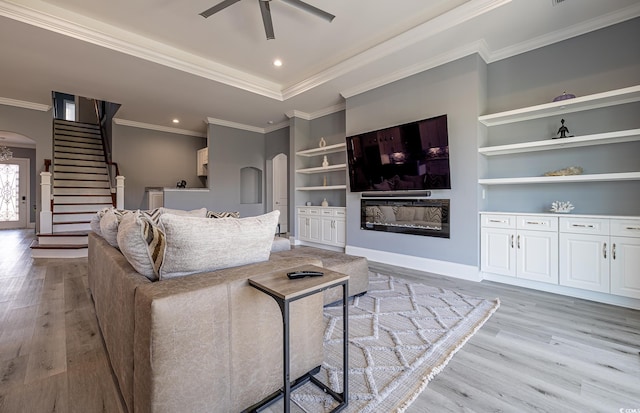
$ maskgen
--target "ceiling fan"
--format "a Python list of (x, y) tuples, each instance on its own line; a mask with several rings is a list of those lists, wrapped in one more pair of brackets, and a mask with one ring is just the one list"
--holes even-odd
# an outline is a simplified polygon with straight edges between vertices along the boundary
[[(270, 2), (273, 0), (258, 0), (259, 3), (267, 40), (275, 39), (275, 37), (271, 15), (270, 6)], [(335, 16), (300, 0), (280, 0), (283, 2), (298, 8), (330, 22), (335, 18)], [(201, 13), (199, 14), (205, 18), (207, 18), (241, 0), (225, 0)]]

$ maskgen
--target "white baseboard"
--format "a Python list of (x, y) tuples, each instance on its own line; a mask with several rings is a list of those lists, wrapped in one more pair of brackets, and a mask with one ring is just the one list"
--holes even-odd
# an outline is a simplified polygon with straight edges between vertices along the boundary
[(465, 280), (479, 282), (481, 279), (478, 267), (450, 262), (431, 259), (395, 253), (352, 246), (347, 245), (345, 251), (347, 254), (366, 257), (370, 261), (422, 271), (428, 272)]
[(483, 272), (481, 272), (481, 276), (485, 280), (497, 282), (552, 293), (608, 304), (640, 310), (640, 299), (636, 299), (628, 297), (619, 296), (611, 294), (585, 290), (553, 284), (526, 280), (514, 277), (506, 276)]

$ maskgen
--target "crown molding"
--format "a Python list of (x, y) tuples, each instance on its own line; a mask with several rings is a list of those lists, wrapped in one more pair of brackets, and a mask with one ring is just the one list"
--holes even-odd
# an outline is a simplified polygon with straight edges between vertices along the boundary
[(596, 18), (555, 31), (512, 46), (506, 47), (490, 53), (488, 63), (494, 62), (559, 42), (635, 18), (640, 16), (640, 2), (622, 9), (600, 16)]
[(207, 137), (206, 133), (164, 126), (140, 122), (134, 121), (118, 118), (113, 118), (113, 122), (118, 125), (144, 129), (164, 132), (196, 137), (205, 138)]
[(264, 128), (264, 133), (269, 133), (278, 130), (286, 128), (290, 126), (290, 122), (288, 121), (284, 121), (277, 124), (267, 126), (269, 127)]
[(17, 107), (34, 110), (45, 112), (49, 111), (51, 109), (51, 105), (48, 105), (31, 102), (13, 99), (8, 98), (0, 97), (0, 105), (3, 105)]
[[(126, 54), (237, 88), (253, 93), (277, 100), (282, 101), (281, 85), (247, 73), (198, 56), (154, 40), (70, 11), (39, 1), (31, 1), (32, 8), (2, 0), (0, 0), (0, 15), (28, 24), (73, 38)], [(38, 9), (33, 8), (36, 4)]]
[(340, 92), (342, 96), (346, 99), (408, 77), (462, 58), (474, 54), (479, 54), (482, 59), (486, 62), (490, 54), (488, 50), (488, 46), (484, 40), (480, 40), (465, 46), (452, 50), (411, 66), (406, 67), (396, 71)]
[(310, 113), (304, 112), (297, 110), (292, 110), (285, 113), (287, 117), (291, 118), (296, 117), (301, 119), (310, 121), (315, 119), (335, 113), (342, 111), (346, 109), (346, 103), (341, 103)]
[(411, 29), (393, 38), (374, 46), (323, 71), (283, 90), (282, 94), (284, 100), (289, 99), (357, 69), (398, 51), (427, 38), (431, 37), (511, 2), (511, 0), (472, 0), (460, 6)]
[(206, 123), (221, 126), (253, 132), (264, 134), (266, 129), (257, 127), (245, 124), (230, 121), (208, 117), (206, 119)]

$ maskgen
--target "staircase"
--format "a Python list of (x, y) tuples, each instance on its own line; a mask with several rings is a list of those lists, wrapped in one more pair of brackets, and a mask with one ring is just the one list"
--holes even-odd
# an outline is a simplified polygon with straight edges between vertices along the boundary
[(55, 119), (54, 124), (53, 195), (52, 211), (53, 215), (52, 234), (38, 234), (38, 238), (31, 246), (33, 258), (67, 258), (86, 257), (88, 252), (87, 241), (87, 234), (90, 230), (90, 221), (97, 211), (113, 205), (109, 178), (99, 126), (91, 124)]

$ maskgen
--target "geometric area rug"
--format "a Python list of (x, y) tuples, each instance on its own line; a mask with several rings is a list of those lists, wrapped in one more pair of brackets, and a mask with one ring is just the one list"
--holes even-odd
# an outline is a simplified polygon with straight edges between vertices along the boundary
[[(349, 318), (349, 406), (342, 412), (403, 412), (464, 344), (490, 317), (500, 305), (499, 299), (491, 300), (467, 296), (453, 291), (410, 282), (387, 275), (370, 272), (369, 289), (365, 295), (351, 299), (348, 310)], [(324, 339), (325, 356), (321, 371), (315, 376), (336, 391), (342, 392), (342, 306), (329, 306), (324, 309), (325, 334)], [(291, 410), (312, 413), (330, 412), (337, 403), (312, 384), (306, 383), (291, 395)]]

